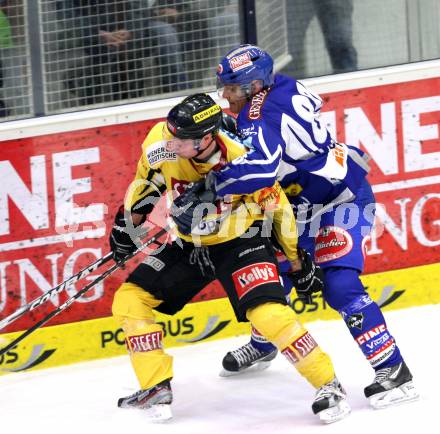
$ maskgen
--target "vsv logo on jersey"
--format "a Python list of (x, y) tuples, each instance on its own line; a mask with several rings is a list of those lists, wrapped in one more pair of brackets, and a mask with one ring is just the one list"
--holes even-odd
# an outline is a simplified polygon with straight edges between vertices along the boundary
[(352, 328), (356, 328), (360, 330), (362, 330), (362, 328), (364, 316), (362, 313), (357, 313), (349, 316), (346, 321), (348, 327)]
[(239, 299), (240, 299), (250, 291), (256, 287), (263, 284), (279, 282), (278, 271), (277, 273), (276, 265), (268, 262), (262, 262), (260, 263), (252, 264), (235, 271), (232, 275), (233, 280)]

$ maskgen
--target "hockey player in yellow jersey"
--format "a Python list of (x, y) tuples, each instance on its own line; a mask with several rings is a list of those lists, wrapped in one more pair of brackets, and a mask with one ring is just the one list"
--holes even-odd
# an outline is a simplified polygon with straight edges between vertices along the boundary
[(238, 321), (249, 321), (256, 330), (274, 344), (316, 390), (312, 411), (327, 423), (341, 419), (350, 412), (343, 389), (337, 379), (329, 356), (324, 353), (287, 304), (277, 268), (277, 261), (270, 238), (264, 230), (272, 220), (272, 232), (292, 265), (292, 272), (308, 283), (313, 281), (315, 268), (311, 262), (298, 255), (296, 225), (292, 210), (278, 184), (249, 195), (232, 196), (220, 202), (212, 198), (202, 198), (199, 212), (204, 216), (195, 227), (179, 202), (179, 196), (189, 184), (201, 180), (210, 172), (243, 155), (247, 150), (240, 140), (221, 128), (223, 116), (221, 108), (207, 94), (194, 94), (171, 109), (165, 122), (160, 122), (153, 127), (144, 141), (136, 175), (127, 193), (124, 205), (117, 214), (110, 238), (110, 244), (116, 260), (120, 259), (136, 249), (137, 232), (153, 208), (157, 198), (166, 192), (173, 203), (171, 210), (175, 225), (175, 241), (161, 247), (156, 254), (148, 256), (128, 277), (115, 294), (112, 309), (114, 317), (123, 329), (132, 365), (141, 389), (133, 395), (119, 399), (118, 407), (146, 409), (161, 420), (171, 417), (173, 362), (163, 347), (161, 326), (155, 322), (154, 310), (170, 315), (177, 312), (210, 282), (217, 278), (225, 289)]

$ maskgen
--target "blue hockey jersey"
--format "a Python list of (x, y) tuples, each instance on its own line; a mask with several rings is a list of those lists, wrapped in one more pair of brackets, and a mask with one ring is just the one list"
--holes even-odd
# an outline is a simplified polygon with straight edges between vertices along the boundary
[(238, 132), (244, 139), (245, 144), (250, 148), (250, 152), (226, 165), (221, 171), (216, 173), (216, 191), (221, 196), (228, 194), (248, 194), (254, 191), (272, 185), (277, 179), (288, 194), (291, 189), (292, 202), (321, 204), (346, 202), (353, 199), (369, 170), (367, 155), (357, 148), (338, 143), (333, 139), (325, 126), (319, 119), (319, 113), (322, 106), (322, 99), (308, 90), (298, 81), (282, 75), (276, 75), (274, 85), (269, 89), (263, 90), (254, 96), (241, 111), (237, 119)]

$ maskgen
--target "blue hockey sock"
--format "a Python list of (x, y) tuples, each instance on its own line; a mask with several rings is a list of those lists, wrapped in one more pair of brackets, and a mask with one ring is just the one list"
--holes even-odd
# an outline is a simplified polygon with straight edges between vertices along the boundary
[(394, 338), (388, 330), (385, 319), (378, 305), (368, 295), (359, 277), (359, 272), (355, 269), (343, 267), (329, 267), (324, 270), (325, 278), (324, 296), (326, 300), (332, 307), (340, 312), (351, 334), (366, 358), (375, 370), (395, 365), (403, 360)]
[(269, 353), (277, 349), (276, 348), (272, 343), (271, 343), (263, 336), (253, 327), (252, 326), (251, 337), (250, 341), (252, 345), (252, 346), (260, 351), (267, 353)]
[(379, 307), (368, 295), (364, 295), (355, 300), (349, 305), (345, 306), (340, 312), (344, 319), (350, 332), (371, 365), (375, 370), (396, 365), (403, 360), (394, 338), (389, 331), (382, 313)]

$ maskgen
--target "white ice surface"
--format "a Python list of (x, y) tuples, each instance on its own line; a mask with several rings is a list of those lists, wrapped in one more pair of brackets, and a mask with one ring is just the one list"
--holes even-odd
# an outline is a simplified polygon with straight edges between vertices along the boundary
[(246, 337), (240, 337), (168, 350), (175, 358), (173, 420), (164, 424), (152, 424), (141, 410), (117, 409), (116, 402), (118, 397), (127, 395), (137, 390), (137, 384), (127, 356), (110, 359), (0, 377), (0, 433), (61, 434), (67, 433), (180, 434), (238, 434), (269, 433), (284, 434), (325, 432), (342, 434), (383, 433), (440, 433), (439, 411), (440, 379), (439, 357), (440, 304), (385, 313), (388, 325), (398, 343), (415, 378), (415, 383), (421, 395), (420, 401), (383, 410), (372, 411), (363, 395), (363, 388), (373, 380), (373, 373), (341, 321), (310, 322), (307, 326), (321, 346), (332, 356), (338, 376), (347, 390), (352, 410), (350, 417), (331, 425), (322, 425), (312, 413), (310, 407), (315, 392), (282, 356), (278, 356), (268, 370), (227, 378), (220, 378), (218, 374), (224, 353), (246, 342)]

